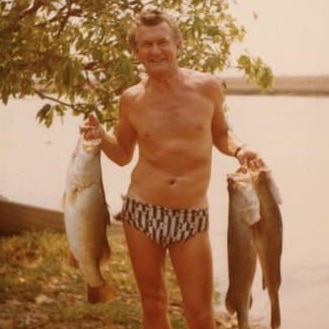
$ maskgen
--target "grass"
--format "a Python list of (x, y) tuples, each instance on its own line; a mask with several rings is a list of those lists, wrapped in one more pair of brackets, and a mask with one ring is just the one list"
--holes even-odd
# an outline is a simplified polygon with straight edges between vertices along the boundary
[[(118, 295), (113, 301), (105, 304), (91, 304), (86, 301), (86, 289), (84, 280), (79, 269), (74, 269), (68, 265), (68, 244), (65, 234), (44, 232), (26, 232), (25, 234), (9, 237), (0, 237), (0, 329), (134, 329), (141, 328), (140, 315), (140, 303), (137, 288), (130, 264), (127, 248), (122, 234), (111, 235), (109, 239), (112, 250), (112, 259), (101, 268), (105, 280), (116, 288)], [(187, 329), (183, 314), (181, 297), (172, 266), (168, 259), (166, 266), (166, 278), (170, 296), (169, 314), (173, 329)], [(224, 313), (216, 315), (217, 328), (237, 328), (237, 320)], [(250, 329), (269, 329), (257, 323), (252, 325)], [(215, 303), (219, 293), (215, 291), (214, 295)]]
[[(140, 328), (140, 304), (137, 289), (129, 261), (123, 235), (110, 236), (110, 244), (113, 252), (113, 256), (110, 262), (102, 267), (102, 271), (106, 280), (115, 286), (118, 292), (117, 298), (106, 304), (90, 304), (86, 302), (86, 290), (83, 278), (79, 270), (71, 268), (67, 263), (68, 246), (65, 234), (43, 232), (43, 233), (28, 232), (20, 236), (0, 237), (0, 329), (18, 329), (22, 328), (37, 329), (82, 329), (86, 328), (109, 329), (131, 329)], [(171, 295), (171, 302), (169, 310), (173, 328), (178, 329), (185, 329), (186, 325), (183, 319), (180, 295), (172, 269), (168, 262), (167, 279)]]

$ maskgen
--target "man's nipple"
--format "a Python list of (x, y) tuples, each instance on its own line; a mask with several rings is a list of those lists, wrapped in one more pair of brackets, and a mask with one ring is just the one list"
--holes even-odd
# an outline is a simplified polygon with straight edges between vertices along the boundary
[(176, 185), (177, 181), (175, 178), (173, 178), (169, 180), (169, 185), (173, 187), (174, 186)]

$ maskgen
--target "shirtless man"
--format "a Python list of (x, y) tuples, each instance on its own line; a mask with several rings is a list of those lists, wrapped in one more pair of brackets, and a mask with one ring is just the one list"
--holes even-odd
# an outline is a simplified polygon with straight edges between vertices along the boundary
[(106, 133), (93, 115), (89, 116), (85, 123), (81, 128), (81, 133), (88, 139), (101, 138), (102, 151), (113, 161), (121, 166), (128, 164), (132, 159), (135, 147), (138, 143), (139, 158), (131, 176), (131, 180), (122, 209), (123, 224), (133, 268), (140, 292), (143, 312), (142, 324), (144, 329), (171, 329), (167, 314), (168, 296), (164, 279), (164, 265), (166, 253), (170, 256), (181, 291), (184, 304), (186, 320), (190, 329), (215, 329), (215, 323), (212, 303), (213, 289), (213, 277), (212, 260), (208, 232), (208, 213), (207, 192), (211, 171), (211, 158), (213, 145), (223, 153), (237, 158), (240, 163), (258, 167), (263, 163), (257, 153), (244, 147), (232, 134), (225, 119), (222, 107), (223, 97), (218, 80), (212, 75), (178, 67), (177, 57), (182, 45), (181, 35), (176, 24), (162, 12), (155, 10), (145, 10), (138, 14), (129, 34), (129, 40), (135, 55), (147, 72), (147, 78), (123, 92), (120, 101), (120, 114), (115, 136)]

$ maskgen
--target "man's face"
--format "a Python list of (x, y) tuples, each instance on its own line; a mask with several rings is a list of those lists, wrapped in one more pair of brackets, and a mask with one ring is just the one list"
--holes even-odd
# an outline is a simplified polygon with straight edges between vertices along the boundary
[(171, 72), (171, 69), (177, 65), (177, 52), (180, 46), (180, 40), (175, 39), (171, 27), (166, 23), (164, 22), (154, 26), (142, 26), (137, 29), (136, 34), (136, 46), (135, 53), (138, 60), (142, 63), (149, 74), (163, 74)]

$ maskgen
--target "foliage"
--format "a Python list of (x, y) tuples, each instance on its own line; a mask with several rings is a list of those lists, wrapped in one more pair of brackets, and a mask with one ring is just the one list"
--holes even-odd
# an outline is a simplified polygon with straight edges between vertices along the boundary
[(127, 28), (135, 12), (140, 10), (144, 5), (151, 4), (168, 10), (179, 22), (185, 42), (184, 49), (179, 59), (181, 65), (205, 71), (217, 73), (229, 67), (235, 67), (245, 73), (250, 79), (254, 79), (262, 88), (267, 88), (272, 82), (272, 72), (259, 57), (255, 59), (248, 54), (242, 54), (235, 62), (231, 57), (231, 47), (234, 43), (242, 41), (246, 31), (230, 14), (230, 0), (157, 0), (153, 1), (141, 0), (100, 0), (94, 1), (82, 0), (1, 0), (0, 8), (0, 98), (5, 105), (11, 97), (21, 98), (36, 95), (48, 101), (38, 113), (38, 119), (50, 127), (55, 115), (62, 117), (69, 108), (74, 115), (85, 114), (94, 111), (102, 122), (106, 122), (108, 127), (114, 126), (117, 116), (117, 105), (118, 97), (125, 88), (139, 80), (139, 69), (130, 53), (126, 40)]

